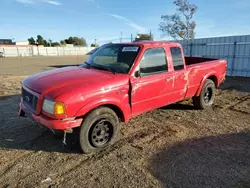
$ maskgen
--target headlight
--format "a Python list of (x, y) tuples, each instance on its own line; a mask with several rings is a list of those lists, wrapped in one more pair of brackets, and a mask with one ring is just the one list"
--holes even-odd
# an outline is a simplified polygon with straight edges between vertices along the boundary
[(42, 106), (43, 111), (44, 111), (50, 114), (54, 114), (54, 108), (55, 102), (45, 99), (43, 103), (43, 108)]
[(64, 103), (60, 102), (55, 102), (45, 99), (43, 103), (43, 108), (42, 106), (43, 111), (44, 111), (50, 114), (59, 115), (65, 114), (65, 107)]

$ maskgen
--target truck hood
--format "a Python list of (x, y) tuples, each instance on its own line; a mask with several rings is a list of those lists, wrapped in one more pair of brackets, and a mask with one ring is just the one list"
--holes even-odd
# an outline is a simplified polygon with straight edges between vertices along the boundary
[(56, 69), (39, 73), (31, 76), (24, 80), (22, 84), (32, 90), (43, 95), (49, 95), (52, 99), (62, 94), (80, 87), (85, 89), (81, 90), (84, 92), (89, 91), (87, 92), (92, 92), (95, 90), (108, 84), (109, 88), (116, 85), (120, 85), (128, 81), (128, 75), (114, 74), (109, 72), (100, 70), (83, 68), (75, 66), (71, 66), (73, 67), (68, 67)]

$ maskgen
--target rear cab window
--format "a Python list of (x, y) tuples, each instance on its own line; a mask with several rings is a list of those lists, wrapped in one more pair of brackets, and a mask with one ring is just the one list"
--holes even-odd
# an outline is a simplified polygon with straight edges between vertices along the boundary
[(173, 66), (175, 71), (179, 70), (183, 70), (184, 68), (184, 63), (183, 61), (181, 49), (178, 47), (171, 47), (170, 50), (172, 58)]
[(145, 51), (141, 60), (139, 64), (141, 77), (142, 76), (145, 76), (157, 74), (161, 73), (166, 72), (168, 71), (168, 67), (167, 63), (166, 54), (164, 48), (150, 48)]

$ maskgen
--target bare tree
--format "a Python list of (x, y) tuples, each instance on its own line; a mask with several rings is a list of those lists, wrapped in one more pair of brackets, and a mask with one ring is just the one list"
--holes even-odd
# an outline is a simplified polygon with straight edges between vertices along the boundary
[(175, 39), (179, 39), (179, 38), (188, 40), (189, 39), (193, 39), (195, 36), (195, 32), (194, 32), (196, 25), (195, 21), (192, 20), (194, 15), (197, 10), (197, 6), (188, 2), (188, 0), (177, 0), (173, 2), (177, 7), (177, 13), (176, 13), (172, 15), (162, 15), (161, 17), (162, 21), (159, 25), (159, 30), (164, 34), (162, 35), (167, 35), (172, 37)]

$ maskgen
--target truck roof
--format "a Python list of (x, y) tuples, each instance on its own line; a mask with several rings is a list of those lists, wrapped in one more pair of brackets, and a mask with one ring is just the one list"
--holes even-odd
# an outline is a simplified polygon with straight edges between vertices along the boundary
[(175, 44), (180, 44), (178, 42), (174, 42), (164, 41), (139, 41), (135, 42), (130, 42), (125, 44), (130, 44), (145, 45), (145, 46), (152, 45), (160, 45)]

